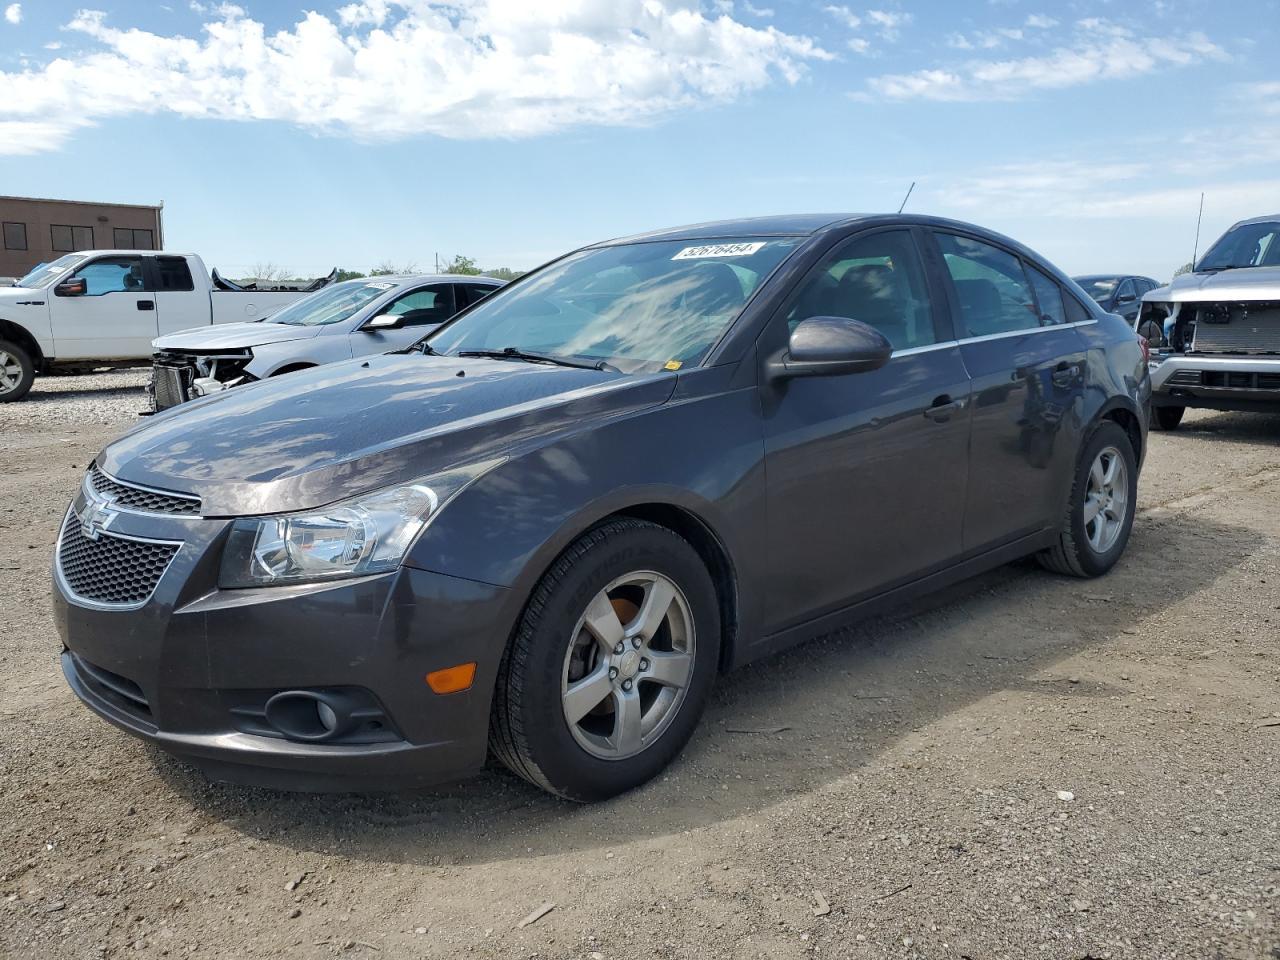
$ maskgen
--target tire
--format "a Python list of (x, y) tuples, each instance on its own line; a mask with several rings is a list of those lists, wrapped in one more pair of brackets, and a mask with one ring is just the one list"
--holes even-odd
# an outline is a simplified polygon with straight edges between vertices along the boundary
[[(624, 517), (595, 527), (566, 549), (535, 587), (499, 669), (490, 726), (490, 751), (513, 772), (548, 791), (579, 803), (606, 799), (643, 784), (667, 766), (689, 740), (706, 705), (718, 669), (721, 627), (715, 586), (702, 559), (684, 539), (665, 527)], [(645, 604), (669, 595), (662, 617), (645, 616)], [(652, 638), (647, 641), (633, 635), (641, 623)], [(685, 668), (682, 687), (674, 683)]]
[(1158, 406), (1153, 408), (1153, 422), (1159, 429), (1169, 431), (1177, 429), (1187, 409), (1183, 406)]
[(34, 382), (35, 370), (30, 354), (22, 347), (10, 341), (0, 340), (0, 403), (19, 401), (26, 395)]
[[(1083, 445), (1058, 542), (1037, 556), (1043, 566), (1056, 573), (1079, 577), (1098, 577), (1108, 572), (1121, 557), (1130, 535), (1136, 509), (1137, 468), (1136, 457), (1127, 432), (1116, 423), (1106, 420), (1097, 423)], [(1118, 461), (1124, 476), (1115, 475), (1109, 500), (1105, 487), (1100, 490), (1094, 464), (1106, 471), (1113, 458)], [(1086, 521), (1086, 504), (1095, 505), (1105, 499), (1111, 508), (1099, 512), (1093, 521)], [(1105, 524), (1100, 531), (1098, 522)]]

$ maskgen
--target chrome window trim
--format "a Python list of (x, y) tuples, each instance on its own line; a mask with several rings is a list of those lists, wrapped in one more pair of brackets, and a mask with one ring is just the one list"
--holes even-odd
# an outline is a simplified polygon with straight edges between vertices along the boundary
[[(94, 463), (86, 472), (82, 481), (83, 491), (86, 497), (93, 500), (110, 504), (114, 511), (144, 516), (181, 517), (196, 519), (202, 517), (202, 499), (198, 496), (190, 494), (160, 489), (118, 479)], [(180, 514), (161, 511), (146, 510), (123, 504), (100, 493), (93, 487), (91, 478), (95, 469), (109, 481), (120, 486), (193, 504), (199, 512), (195, 514)], [(158, 543), (167, 543), (172, 541), (152, 541)]]
[(955, 339), (915, 347), (894, 350), (890, 358), (914, 355), (947, 348), (1014, 337), (1092, 325), (1096, 325), (1099, 321), (1095, 318), (1088, 320), (1062, 324), (1056, 324), (1000, 333)]
[(177, 548), (157, 578), (155, 586), (147, 597), (141, 601), (126, 603), (109, 603), (84, 597), (76, 592), (67, 581), (63, 573), (62, 546), (68, 523), (73, 522), (80, 522), (73, 505), (68, 510), (60, 529), (55, 549), (54, 573), (57, 584), (65, 596), (77, 605), (96, 610), (113, 612), (137, 610), (143, 607), (153, 599), (156, 590), (185, 545), (183, 541), (165, 540), (127, 535), (104, 530), (98, 535), (113, 537), (119, 539), (165, 546), (173, 546)]

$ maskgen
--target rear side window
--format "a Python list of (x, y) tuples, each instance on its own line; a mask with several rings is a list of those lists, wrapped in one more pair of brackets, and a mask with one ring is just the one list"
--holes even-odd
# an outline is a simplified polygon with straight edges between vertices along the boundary
[(1092, 319), (1092, 315), (1079, 302), (1076, 298), (1065, 292), (1063, 297), (1066, 315), (1066, 319), (1068, 323), (1077, 323), (1086, 321)]
[(459, 308), (475, 303), (500, 288), (496, 286), (475, 284), (461, 284), (458, 289), (461, 293)]
[(1035, 299), (1020, 260), (1015, 255), (986, 243), (957, 235), (938, 233), (936, 237), (955, 288), (967, 337), (972, 337), (1006, 333), (1035, 328), (1041, 325)]
[(838, 247), (806, 277), (796, 292), (786, 320), (792, 330), (803, 320), (818, 316), (833, 316), (858, 320), (875, 328), (887, 338), (895, 349), (906, 349), (936, 343), (931, 307), (916, 246), (908, 231), (894, 230), (854, 238)]
[(1040, 313), (1040, 320), (1042, 325), (1064, 324), (1066, 320), (1063, 293), (1057, 282), (1036, 268), (1028, 264), (1026, 268), (1035, 291)]
[(190, 291), (194, 290), (193, 278), (186, 260), (180, 257), (156, 257), (155, 262), (157, 269), (157, 290), (165, 292)]

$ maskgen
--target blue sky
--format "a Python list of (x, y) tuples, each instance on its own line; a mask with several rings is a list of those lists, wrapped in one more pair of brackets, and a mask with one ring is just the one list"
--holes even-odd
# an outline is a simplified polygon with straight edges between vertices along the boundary
[(167, 247), (198, 251), (230, 275), (267, 261), (307, 274), (390, 261), (430, 268), (434, 254), (467, 254), (490, 266), (528, 267), (584, 242), (678, 223), (777, 212), (896, 209), (912, 179), (919, 182), (907, 208), (980, 222), (1027, 242), (1070, 272), (1135, 271), (1166, 279), (1191, 253), (1199, 193), (1207, 193), (1201, 247), (1237, 218), (1280, 211), (1280, 72), (1274, 67), (1280, 23), (1278, 0), (1208, 3), (1201, 0), (803, 3), (774, 0), (455, 0), (447, 7), (421, 0), (156, 2), (128, 0), (0, 0), (0, 193), (165, 204)]

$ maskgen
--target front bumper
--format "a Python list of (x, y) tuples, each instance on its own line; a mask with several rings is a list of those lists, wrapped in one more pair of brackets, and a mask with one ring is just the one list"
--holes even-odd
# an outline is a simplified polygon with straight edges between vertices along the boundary
[[(118, 727), (192, 763), (215, 779), (284, 789), (360, 791), (409, 787), (450, 781), (477, 771), (485, 763), (491, 691), (510, 626), (509, 592), (500, 587), (405, 567), (391, 574), (326, 584), (249, 590), (218, 590), (215, 579), (228, 521), (120, 514), (111, 531), (183, 540), (183, 545), (144, 604), (125, 610), (81, 600), (55, 568), (54, 615), (63, 645), (62, 666), (70, 687), (89, 708)], [(330, 742), (298, 742), (264, 721), (263, 705), (276, 693), (338, 689), (357, 692), (378, 718), (376, 733)], [(435, 695), (425, 681), (426, 673), (471, 660), (478, 663), (474, 682), (468, 691)]]
[(1272, 411), (1280, 408), (1280, 356), (1228, 357), (1211, 355), (1180, 354), (1167, 356), (1157, 362), (1153, 357), (1151, 372), (1153, 393), (1152, 401), (1155, 406), (1180, 406), (1211, 409)]

